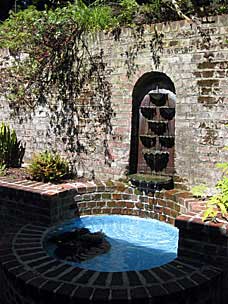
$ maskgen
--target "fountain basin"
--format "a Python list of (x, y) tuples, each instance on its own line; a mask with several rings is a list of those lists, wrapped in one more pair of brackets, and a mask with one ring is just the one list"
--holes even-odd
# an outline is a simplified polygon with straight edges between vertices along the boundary
[(146, 194), (150, 193), (154, 194), (156, 190), (157, 191), (161, 191), (163, 189), (169, 190), (174, 188), (173, 178), (168, 176), (151, 175), (147, 174), (131, 174), (133, 175), (129, 175), (129, 179), (132, 185), (136, 187), (139, 191), (145, 192)]
[[(85, 269), (68, 264), (48, 255), (43, 246), (43, 241), (57, 219), (63, 221), (69, 216), (74, 214), (75, 203), (71, 201), (70, 196), (77, 203), (80, 214), (110, 213), (115, 214), (135, 214), (157, 218), (173, 223), (180, 210), (184, 210), (183, 202), (192, 201), (183, 190), (173, 190), (161, 192), (158, 199), (148, 196), (131, 194), (116, 192), (110, 193), (110, 185), (104, 189), (104, 185), (78, 185), (76, 193), (67, 186), (67, 190), (61, 190), (58, 185), (53, 185), (52, 189), (60, 189), (59, 193), (46, 194), (41, 193), (35, 194), (28, 191), (28, 187), (21, 185), (20, 197), (27, 201), (25, 205), (22, 199), (18, 201), (18, 181), (14, 188), (6, 183), (2, 184), (1, 191), (2, 203), (8, 202), (9, 192), (15, 201), (14, 209), (31, 212), (19, 217), (18, 212), (10, 231), (4, 234), (1, 240), (0, 265), (1, 290), (3, 294), (3, 302), (8, 304), (39, 304), (76, 303), (101, 304), (114, 303), (118, 304), (151, 303), (165, 304), (170, 303), (206, 304), (210, 303), (221, 304), (216, 300), (222, 293), (221, 286), (227, 286), (226, 282), (221, 281), (224, 272), (216, 266), (221, 265), (225, 274), (226, 269), (218, 262), (224, 261), (224, 248), (227, 244), (227, 236), (222, 234), (222, 230), (203, 223), (199, 224), (199, 218), (195, 218), (195, 213), (180, 217), (175, 224), (180, 230), (180, 237), (178, 249), (178, 257), (169, 263), (155, 268), (138, 271), (108, 272), (101, 272)], [(41, 217), (43, 208), (46, 215), (48, 210), (49, 217), (45, 217), (46, 225)], [(36, 209), (35, 223), (31, 223), (33, 219), (32, 205)], [(27, 223), (23, 224), (18, 221), (28, 215)], [(216, 265), (207, 264), (209, 260), (215, 261)], [(212, 249), (216, 243), (218, 247), (216, 253)]]
[(144, 147), (149, 148), (155, 147), (156, 143), (156, 138), (155, 136), (141, 135), (140, 134), (140, 139)]
[(132, 271), (150, 269), (163, 265), (175, 259), (177, 255), (178, 239), (178, 229), (166, 223), (154, 219), (120, 215), (101, 215), (97, 216), (85, 216), (65, 223), (56, 227), (47, 235), (44, 246), (50, 256), (54, 257), (61, 260), (56, 253), (59, 248), (49, 241), (53, 236), (58, 237), (67, 232), (80, 228), (87, 228), (93, 233), (100, 231), (106, 235), (106, 239), (111, 245), (110, 250), (93, 258), (78, 262), (65, 260), (66, 263), (82, 268), (96, 271), (111, 272)]
[(143, 155), (147, 165), (150, 167), (151, 171), (160, 172), (158, 171), (163, 171), (167, 166), (169, 159), (169, 152), (167, 151), (160, 151), (155, 150), (153, 151), (146, 151)]

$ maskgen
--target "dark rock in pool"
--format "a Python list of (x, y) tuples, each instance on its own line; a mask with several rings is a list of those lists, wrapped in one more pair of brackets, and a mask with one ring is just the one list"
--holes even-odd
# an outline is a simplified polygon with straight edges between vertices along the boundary
[(90, 259), (98, 255), (103, 254), (109, 251), (111, 246), (109, 242), (105, 239), (105, 235), (101, 231), (92, 233), (86, 228), (77, 228), (71, 231), (65, 232), (59, 235), (53, 236), (48, 239), (48, 242), (54, 243), (56, 246), (54, 253), (57, 258), (64, 259), (69, 261), (80, 262)]

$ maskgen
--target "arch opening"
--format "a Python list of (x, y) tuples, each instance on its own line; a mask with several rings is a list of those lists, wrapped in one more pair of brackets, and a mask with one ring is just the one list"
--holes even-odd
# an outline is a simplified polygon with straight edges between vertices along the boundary
[(132, 97), (132, 113), (131, 136), (130, 162), (129, 165), (129, 174), (139, 173), (155, 175), (173, 176), (174, 172), (175, 131), (175, 114), (176, 96), (175, 87), (172, 81), (166, 74), (159, 72), (148, 72), (139, 78), (134, 87)]

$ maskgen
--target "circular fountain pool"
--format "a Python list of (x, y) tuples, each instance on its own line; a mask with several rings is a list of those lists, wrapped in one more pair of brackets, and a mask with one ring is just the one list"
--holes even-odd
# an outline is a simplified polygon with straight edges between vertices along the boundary
[(44, 246), (48, 254), (57, 258), (56, 253), (56, 245), (48, 241), (52, 236), (60, 236), (66, 232), (72, 231), (77, 228), (88, 228), (92, 232), (102, 231), (105, 235), (105, 239), (110, 243), (111, 247), (109, 251), (87, 260), (79, 262), (65, 260), (65, 262), (82, 268), (103, 272), (119, 272), (135, 270), (142, 270), (157, 267), (167, 263), (175, 259), (177, 255), (178, 237), (178, 229), (168, 224), (153, 219), (119, 215), (101, 215), (97, 216), (86, 216), (67, 222), (52, 229), (47, 235), (44, 242)]

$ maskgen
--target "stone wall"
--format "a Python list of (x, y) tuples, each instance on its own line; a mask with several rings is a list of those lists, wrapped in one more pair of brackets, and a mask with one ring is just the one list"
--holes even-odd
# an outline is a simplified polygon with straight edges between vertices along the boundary
[[(156, 71), (164, 73), (173, 81), (176, 91), (177, 100), (176, 105), (175, 148), (175, 166), (176, 174), (186, 181), (189, 186), (196, 184), (203, 183), (214, 185), (221, 174), (215, 167), (215, 163), (227, 159), (227, 152), (222, 149), (228, 142), (228, 133), (225, 126), (228, 122), (228, 82), (227, 78), (228, 58), (228, 45), (226, 41), (228, 37), (228, 16), (218, 16), (203, 20), (201, 24), (182, 21), (146, 26), (143, 32), (139, 32), (123, 28), (117, 40), (112, 34), (100, 34), (94, 44), (94, 50), (99, 43), (104, 51), (104, 60), (106, 64), (106, 76), (111, 86), (111, 107), (113, 112), (109, 127), (111, 131), (107, 133), (104, 126), (99, 120), (99, 109), (91, 105), (89, 95), (85, 97), (87, 103), (82, 103), (87, 115), (79, 115), (73, 123), (79, 127), (79, 140), (89, 149), (84, 153), (80, 153), (76, 162), (79, 174), (93, 176), (117, 178), (122, 176), (128, 171), (129, 163), (131, 131), (132, 95), (135, 83), (145, 72)], [(68, 119), (67, 112), (61, 112), (61, 101), (58, 107), (58, 114), (66, 118), (62, 123), (61, 128), (67, 131), (58, 136), (54, 129), (56, 121), (52, 119), (53, 113), (46, 107), (38, 106), (32, 114), (22, 114), (16, 117), (10, 117), (11, 110), (9, 109), (5, 100), (1, 97), (0, 120), (8, 121), (10, 125), (16, 128), (18, 136), (26, 142), (26, 159), (29, 160), (34, 152), (52, 147), (63, 152), (67, 134)], [(156, 36), (161, 38), (159, 42)]]

